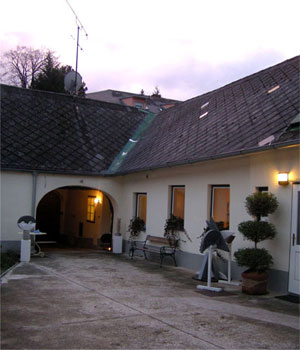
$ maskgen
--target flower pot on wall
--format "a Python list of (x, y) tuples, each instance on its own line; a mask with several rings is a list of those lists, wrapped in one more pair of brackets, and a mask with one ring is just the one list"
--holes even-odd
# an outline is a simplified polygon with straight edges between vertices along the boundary
[(246, 271), (242, 273), (242, 292), (247, 294), (254, 295), (261, 295), (266, 294), (268, 293), (267, 289), (268, 279), (268, 273), (266, 272), (248, 271)]

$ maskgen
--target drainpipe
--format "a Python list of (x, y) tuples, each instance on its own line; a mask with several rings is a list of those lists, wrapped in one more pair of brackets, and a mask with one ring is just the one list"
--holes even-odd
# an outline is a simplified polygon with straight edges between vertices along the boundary
[(36, 198), (37, 182), (37, 176), (38, 174), (35, 170), (32, 174), (32, 201), (31, 214), (34, 218), (35, 216), (35, 212)]

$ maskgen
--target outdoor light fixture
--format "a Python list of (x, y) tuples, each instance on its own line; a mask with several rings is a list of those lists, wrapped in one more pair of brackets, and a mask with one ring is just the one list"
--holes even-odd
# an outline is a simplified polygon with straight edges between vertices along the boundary
[(97, 205), (98, 204), (102, 204), (102, 202), (103, 196), (101, 192), (100, 195), (96, 195), (98, 196), (94, 199), (94, 203)]
[(281, 172), (277, 174), (277, 178), (279, 186), (280, 185), (288, 185), (289, 182), (288, 177), (288, 172)]

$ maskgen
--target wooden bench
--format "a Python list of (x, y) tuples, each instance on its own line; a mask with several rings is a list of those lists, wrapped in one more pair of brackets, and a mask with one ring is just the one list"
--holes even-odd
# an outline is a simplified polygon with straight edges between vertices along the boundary
[(175, 253), (178, 247), (179, 240), (176, 240), (173, 245), (167, 238), (148, 235), (147, 236), (145, 241), (131, 241), (129, 252), (129, 257), (130, 255), (132, 260), (136, 250), (143, 251), (145, 259), (147, 260), (147, 256), (146, 252), (151, 253), (156, 253), (160, 254), (160, 267), (162, 267), (163, 260), (165, 256), (170, 256), (173, 260), (176, 267), (177, 265), (175, 255)]

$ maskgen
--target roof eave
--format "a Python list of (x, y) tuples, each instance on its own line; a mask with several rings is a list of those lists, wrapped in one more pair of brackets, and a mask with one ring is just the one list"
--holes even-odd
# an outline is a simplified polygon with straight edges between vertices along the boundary
[(62, 171), (49, 170), (37, 169), (31, 169), (17, 168), (1, 166), (1, 171), (20, 172), (25, 173), (23, 172), (31, 173), (50, 174), (55, 175), (59, 175), (78, 176), (103, 176), (101, 173), (102, 172), (82, 172)]
[(299, 146), (300, 144), (299, 140), (294, 140), (292, 141), (282, 142), (274, 144), (257, 147), (250, 148), (246, 150), (240, 150), (226, 153), (218, 154), (213, 156), (203, 157), (202, 158), (185, 161), (172, 162), (162, 165), (151, 167), (144, 168), (140, 169), (133, 169), (128, 171), (109, 173), (107, 171), (103, 171), (100, 173), (104, 176), (120, 176), (143, 172), (178, 166), (188, 165), (202, 162), (207, 161), (233, 157), (257, 153), (274, 149), (284, 148), (290, 146)]

